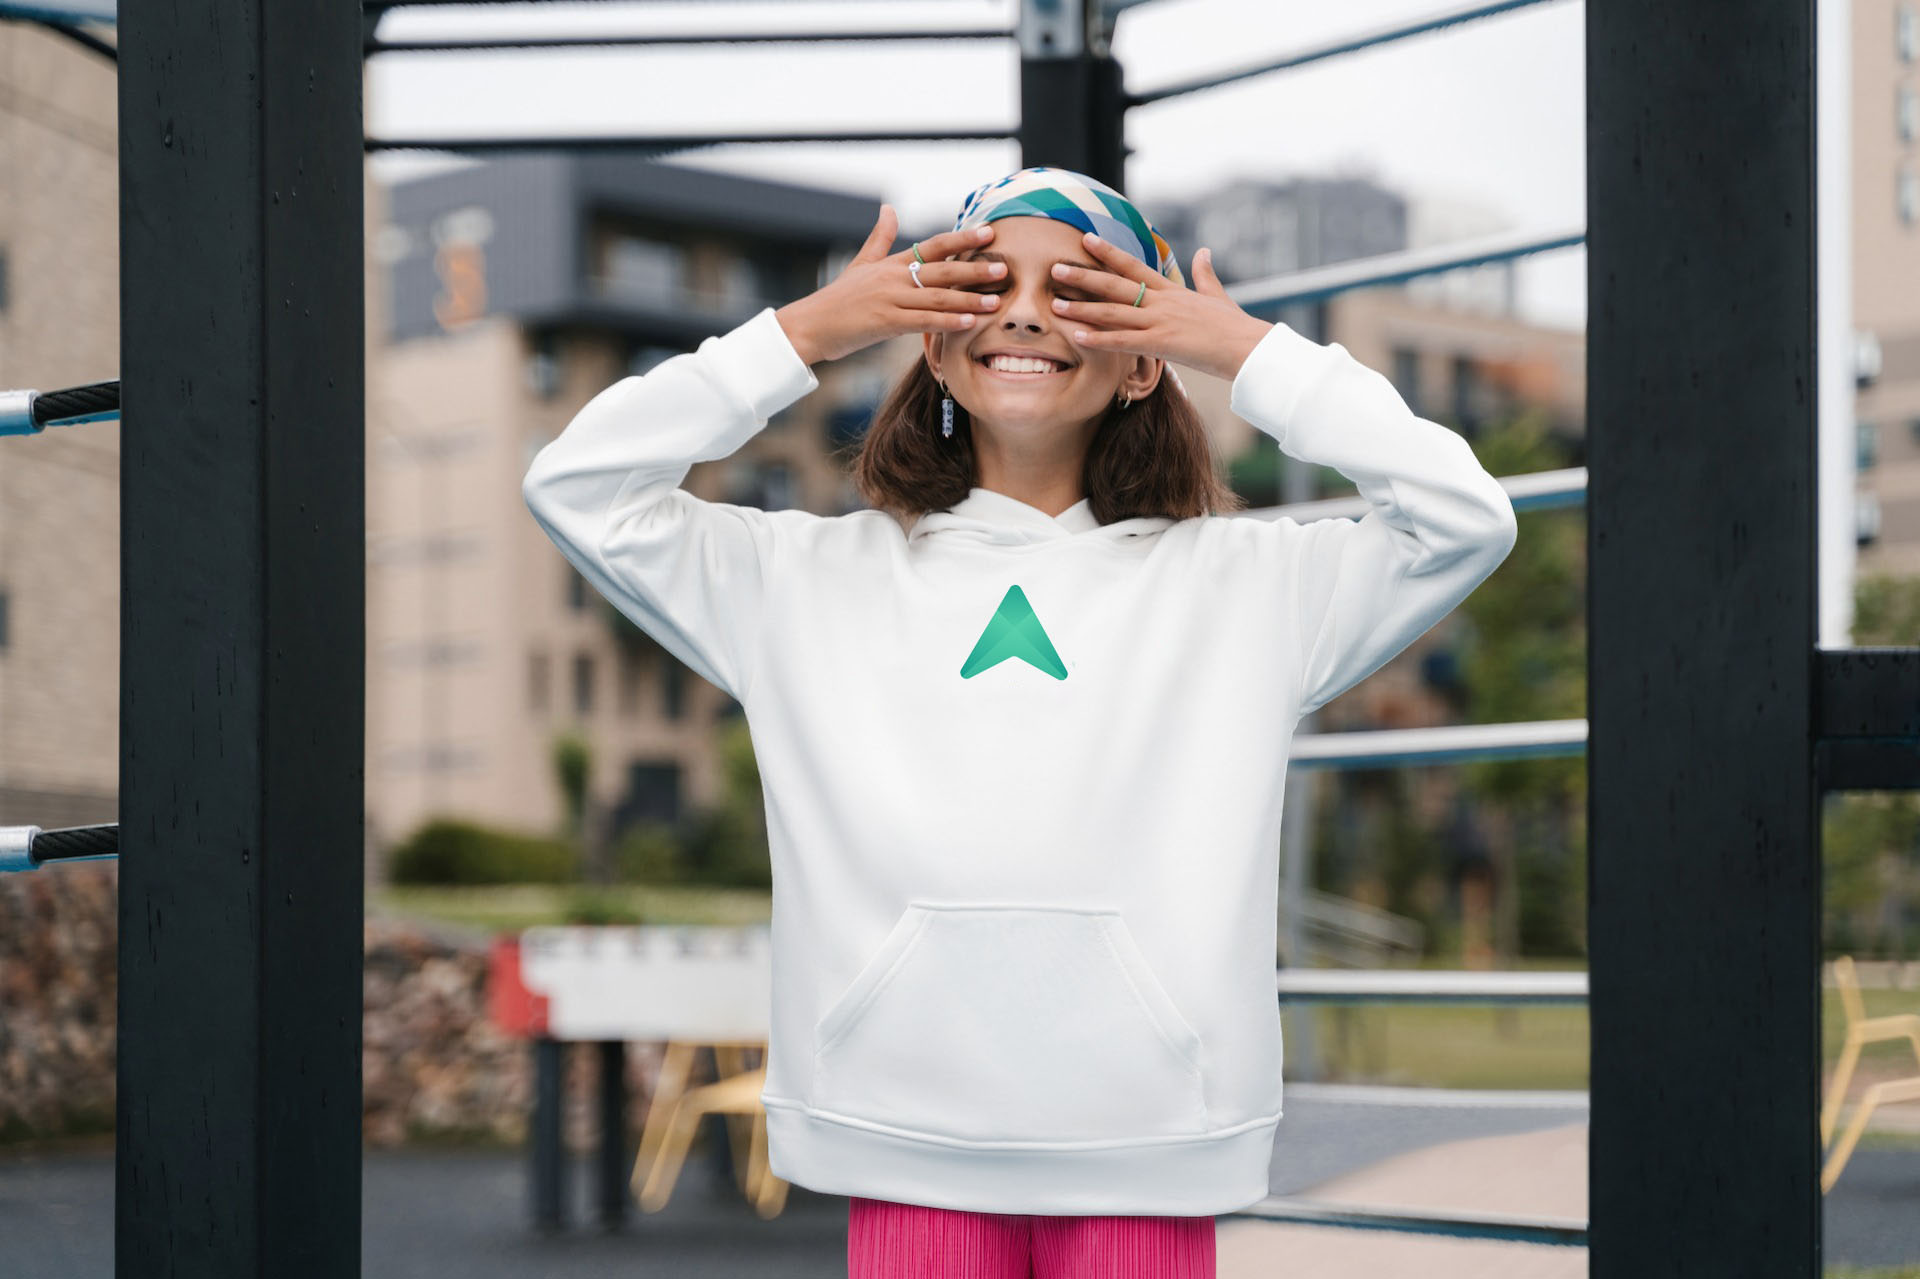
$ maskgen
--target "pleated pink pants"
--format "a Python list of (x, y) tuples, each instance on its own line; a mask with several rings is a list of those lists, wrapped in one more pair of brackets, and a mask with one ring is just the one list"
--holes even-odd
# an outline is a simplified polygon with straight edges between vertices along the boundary
[(953, 1210), (852, 1196), (850, 1202), (848, 1232), (848, 1279), (1216, 1279), (1215, 1218), (1211, 1216), (1091, 1216), (995, 1214)]

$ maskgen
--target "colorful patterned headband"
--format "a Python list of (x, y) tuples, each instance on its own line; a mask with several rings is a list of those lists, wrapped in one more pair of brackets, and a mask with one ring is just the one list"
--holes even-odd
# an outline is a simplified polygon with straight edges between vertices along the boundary
[(1133, 255), (1176, 284), (1186, 284), (1169, 243), (1128, 198), (1102, 182), (1071, 170), (1050, 166), (1031, 166), (981, 186), (966, 197), (952, 230), (960, 231), (1009, 216), (1036, 216), (1055, 219), (1096, 234)]

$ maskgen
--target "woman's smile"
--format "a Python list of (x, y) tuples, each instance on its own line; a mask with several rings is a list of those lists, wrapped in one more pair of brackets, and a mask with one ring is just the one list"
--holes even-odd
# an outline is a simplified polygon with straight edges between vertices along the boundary
[(1073, 365), (1056, 365), (1045, 371), (1001, 369), (995, 367), (985, 359), (974, 361), (976, 368), (993, 379), (1011, 382), (1041, 382), (1060, 377), (1072, 371)]

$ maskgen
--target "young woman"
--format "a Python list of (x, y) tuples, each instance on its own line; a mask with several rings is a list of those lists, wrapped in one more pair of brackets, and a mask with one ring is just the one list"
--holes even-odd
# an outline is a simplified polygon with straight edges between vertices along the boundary
[[(772, 873), (773, 1006), (764, 1092), (771, 1170), (795, 1184), (848, 1197), (851, 1279), (1062, 1277), (1162, 1279), (1213, 1274), (1213, 1217), (1264, 1198), (1281, 1110), (1282, 1042), (1274, 987), (1278, 830), (1294, 723), (1376, 669), (1456, 607), (1507, 556), (1517, 531), (1510, 501), (1457, 433), (1414, 415), (1388, 381), (1334, 345), (1250, 316), (1229, 298), (1202, 251), (1189, 289), (1165, 240), (1125, 196), (1082, 174), (1042, 165), (974, 190), (951, 230), (897, 252), (889, 206), (854, 261), (829, 285), (599, 392), (532, 461), (522, 491), (535, 519), (582, 575), (671, 652), (744, 706), (766, 798)], [(810, 367), (904, 333), (922, 333), (925, 355), (883, 401), (853, 467), (869, 509), (834, 517), (701, 500), (680, 487), (692, 463), (728, 456), (818, 383)], [(1372, 506), (1361, 521), (1233, 518), (1201, 424), (1167, 361), (1231, 380), (1230, 408), (1304, 462), (1336, 467)]]

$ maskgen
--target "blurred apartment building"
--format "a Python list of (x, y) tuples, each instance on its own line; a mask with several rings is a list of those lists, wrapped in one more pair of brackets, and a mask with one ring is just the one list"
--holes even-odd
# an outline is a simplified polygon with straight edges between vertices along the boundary
[(1920, 4), (1913, 0), (1855, 0), (1852, 12), (1853, 315), (1860, 338), (1856, 417), (1857, 427), (1859, 575), (1920, 576)]
[[(387, 846), (433, 815), (459, 816), (531, 831), (558, 829), (566, 807), (553, 760), (557, 738), (578, 731), (591, 747), (589, 820), (606, 836), (641, 818), (676, 822), (721, 791), (715, 725), (741, 709), (621, 616), (563, 557), (525, 510), (519, 485), (533, 456), (602, 389), (813, 291), (836, 276), (873, 227), (879, 200), (619, 156), (573, 153), (508, 158), (378, 187), (383, 217), (369, 247), (380, 286), (368, 302), (383, 336), (369, 372), (367, 808), (373, 841)], [(822, 386), (782, 412), (733, 456), (693, 465), (684, 487), (707, 500), (836, 514), (860, 505), (832, 453), (858, 437), (889, 378), (919, 346), (895, 341), (814, 368)]]

